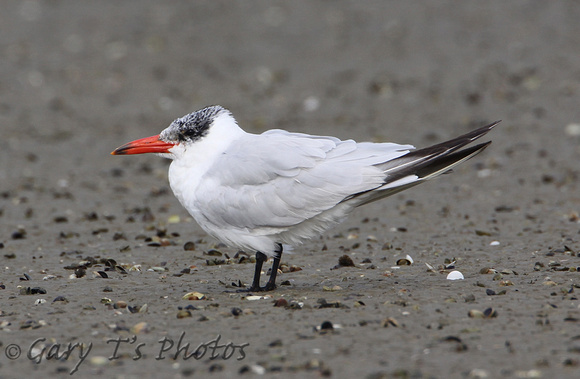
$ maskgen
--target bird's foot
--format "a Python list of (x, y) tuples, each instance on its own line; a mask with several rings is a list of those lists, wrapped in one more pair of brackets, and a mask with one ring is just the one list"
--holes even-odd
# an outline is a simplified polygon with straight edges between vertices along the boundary
[(276, 289), (278, 287), (272, 282), (268, 282), (264, 287), (260, 287), (262, 288), (262, 291), (272, 291)]
[[(272, 267), (270, 271), (270, 277), (268, 281), (265, 286), (261, 287), (259, 284), (260, 282), (261, 270), (263, 263), (267, 260), (267, 256), (260, 252), (256, 252), (256, 264), (255, 268), (254, 277), (252, 284), (249, 288), (245, 289), (240, 289), (235, 292), (265, 292), (272, 291), (276, 289), (276, 285), (275, 283), (278, 270), (280, 264), (280, 260), (282, 253), (282, 245), (278, 244), (278, 249), (274, 257), (274, 261)], [(240, 280), (237, 285), (233, 283), (231, 284), (238, 287), (243, 286)]]

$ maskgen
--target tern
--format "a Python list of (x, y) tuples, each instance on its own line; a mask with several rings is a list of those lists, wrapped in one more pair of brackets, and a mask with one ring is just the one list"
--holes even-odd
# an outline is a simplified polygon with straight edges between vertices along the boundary
[[(495, 122), (448, 141), (418, 150), (409, 144), (358, 142), (327, 136), (310, 135), (275, 129), (259, 134), (248, 133), (241, 129), (229, 110), (217, 105), (205, 108), (176, 119), (161, 134), (129, 142), (110, 153), (116, 155), (153, 153), (172, 160), (168, 175), (170, 186), (180, 203), (206, 232), (227, 245), (257, 254), (252, 285), (246, 291), (270, 291), (276, 288), (275, 282), (284, 246), (296, 245), (320, 234), (342, 221), (354, 208), (392, 195), (450, 171), (454, 167), (484, 150), (492, 141), (461, 149), (468, 144), (484, 135), (501, 121)], [(271, 273), (265, 286), (260, 286), (261, 269), (268, 256), (273, 258)]]

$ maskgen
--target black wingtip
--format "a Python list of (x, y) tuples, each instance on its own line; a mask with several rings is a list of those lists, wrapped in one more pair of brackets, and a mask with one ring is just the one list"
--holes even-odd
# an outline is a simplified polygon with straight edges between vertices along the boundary
[(500, 123), (503, 121), (501, 120), (496, 120), (498, 121), (493, 122), (485, 127), (483, 128), (488, 128), (488, 130), (491, 130), (492, 129)]
[(471, 158), (485, 150), (493, 141), (488, 141), (480, 144), (447, 154), (437, 157), (437, 159), (433, 159), (428, 163), (418, 166), (414, 173), (420, 178), (425, 178), (431, 176), (438, 176), (439, 174), (432, 175), (433, 173), (440, 172), (445, 172), (447, 167), (452, 167)]
[(476, 129), (469, 132), (453, 139), (449, 141), (444, 142), (443, 144), (448, 144), (457, 141), (465, 140), (468, 141), (472, 141), (481, 137), (486, 134), (499, 124), (503, 120), (498, 120), (487, 125)]
[(432, 146), (412, 151), (405, 157), (420, 156), (437, 156), (440, 154), (449, 154), (482, 137), (490, 131), (502, 121), (498, 120), (485, 126), (476, 129), (452, 139)]

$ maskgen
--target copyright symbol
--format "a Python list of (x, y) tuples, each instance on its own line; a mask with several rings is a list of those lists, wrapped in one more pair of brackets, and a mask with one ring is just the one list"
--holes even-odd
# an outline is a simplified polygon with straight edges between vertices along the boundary
[(5, 354), (7, 358), (11, 360), (15, 360), (19, 358), (21, 354), (21, 349), (19, 345), (15, 344), (10, 344), (6, 346), (5, 350)]

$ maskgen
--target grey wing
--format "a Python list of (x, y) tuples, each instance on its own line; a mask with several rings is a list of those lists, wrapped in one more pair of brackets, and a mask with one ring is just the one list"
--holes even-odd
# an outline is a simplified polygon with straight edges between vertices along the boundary
[(203, 192), (203, 198), (209, 200), (199, 205), (205, 217), (221, 224), (241, 228), (289, 228), (332, 208), (353, 194), (369, 191), (385, 185), (385, 172), (379, 165), (407, 154), (414, 146), (389, 143), (357, 143), (351, 140), (344, 141), (331, 137), (320, 137), (274, 130), (260, 135), (249, 135), (237, 144), (226, 151), (208, 172), (198, 190)]

